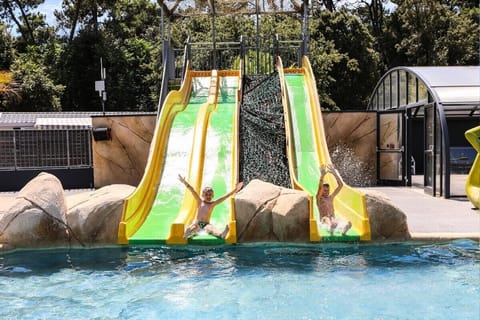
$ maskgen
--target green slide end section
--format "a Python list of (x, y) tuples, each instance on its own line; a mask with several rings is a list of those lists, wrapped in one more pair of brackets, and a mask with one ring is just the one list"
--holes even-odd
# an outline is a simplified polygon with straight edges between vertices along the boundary
[(188, 171), (190, 153), (191, 153), (195, 121), (200, 107), (207, 102), (210, 77), (196, 77), (192, 79), (192, 91), (186, 108), (175, 116), (170, 130), (165, 158), (164, 169), (160, 181), (158, 191), (151, 210), (147, 218), (140, 229), (129, 239), (129, 244), (164, 244), (170, 232), (171, 225), (179, 213), (185, 191), (185, 187), (178, 181), (178, 174), (186, 175)]
[[(214, 200), (231, 191), (232, 185), (232, 153), (234, 128), (233, 128), (236, 105), (236, 98), (239, 81), (238, 77), (232, 76), (221, 76), (219, 79), (219, 88), (216, 107), (210, 116), (206, 139), (205, 156), (202, 189), (206, 186), (211, 186), (214, 191)], [(211, 217), (210, 223), (222, 232), (230, 219), (230, 199), (228, 199), (215, 207)], [(206, 244), (210, 245), (225, 244), (225, 240), (206, 234), (201, 233), (189, 239), (189, 244)]]
[[(319, 220), (319, 214), (315, 199), (320, 175), (320, 165), (315, 143), (314, 138), (315, 137), (309, 98), (309, 92), (303, 74), (285, 74), (285, 79), (288, 95), (290, 108), (291, 126), (295, 156), (297, 181), (313, 198), (314, 216), (318, 223)], [(332, 237), (329, 232), (323, 228), (319, 228), (319, 233), (323, 241), (359, 241), (359, 234), (352, 227), (344, 237), (337, 231)]]

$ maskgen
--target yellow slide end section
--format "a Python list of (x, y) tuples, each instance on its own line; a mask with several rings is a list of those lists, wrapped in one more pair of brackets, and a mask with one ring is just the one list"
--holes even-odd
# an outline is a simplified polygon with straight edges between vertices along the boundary
[(465, 132), (465, 137), (477, 152), (477, 154), (466, 181), (466, 186), (465, 186), (467, 197), (476, 208), (480, 208), (480, 125)]

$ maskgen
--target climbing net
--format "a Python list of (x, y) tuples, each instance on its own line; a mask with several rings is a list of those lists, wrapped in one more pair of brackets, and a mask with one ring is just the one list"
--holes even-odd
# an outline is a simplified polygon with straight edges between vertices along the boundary
[(277, 72), (266, 76), (245, 76), (244, 80), (243, 99), (240, 116), (240, 179), (246, 184), (253, 179), (257, 179), (287, 188), (291, 188), (286, 153), (286, 142), (284, 116), (281, 98), (280, 80)]

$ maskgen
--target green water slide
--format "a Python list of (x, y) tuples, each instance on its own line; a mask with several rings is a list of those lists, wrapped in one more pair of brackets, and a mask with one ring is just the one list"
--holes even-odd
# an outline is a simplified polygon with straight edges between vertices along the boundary
[(144, 223), (134, 235), (128, 240), (131, 244), (140, 243), (165, 242), (170, 232), (170, 227), (177, 216), (181, 206), (185, 190), (184, 186), (178, 182), (178, 174), (186, 175), (188, 171), (189, 159), (189, 155), (192, 147), (194, 123), (201, 106), (207, 102), (210, 77), (197, 77), (192, 79), (192, 92), (186, 108), (175, 116), (169, 135), (165, 157), (165, 163), (157, 193), (149, 213)]
[[(239, 87), (239, 77), (235, 73), (220, 71), (219, 76), (218, 91), (215, 105), (211, 113), (206, 133), (205, 148), (205, 154), (203, 170), (203, 186), (211, 186), (214, 191), (214, 199), (218, 198), (232, 190), (234, 185), (238, 182), (237, 153), (237, 123), (236, 118), (238, 117), (237, 102), (237, 95)], [(211, 224), (222, 230), (228, 224), (231, 232), (227, 237), (227, 242), (236, 242), (234, 217), (233, 210), (234, 203), (232, 197), (224, 202), (215, 207), (210, 220)], [(189, 239), (189, 243), (194, 244), (217, 244), (224, 243), (224, 241), (213, 236), (200, 233), (199, 235)]]
[[(332, 236), (328, 231), (318, 226), (319, 216), (318, 209), (316, 205), (315, 196), (317, 192), (320, 174), (320, 166), (332, 164), (326, 142), (315, 83), (308, 60), (305, 56), (302, 62), (305, 67), (296, 69), (283, 69), (280, 58), (277, 65), (279, 70), (286, 117), (286, 128), (287, 132), (289, 165), (293, 188), (308, 192), (311, 197), (310, 230), (310, 241), (347, 241), (370, 240), (370, 229), (364, 196), (352, 188), (345, 184), (340, 193), (336, 198), (334, 204), (336, 215), (352, 222), (353, 226), (344, 237), (338, 231)], [(327, 175), (326, 180), (334, 189), (337, 184), (332, 175)]]
[[(219, 77), (217, 71), (208, 72), (188, 71), (181, 89), (168, 95), (159, 118), (152, 143), (148, 162), (143, 178), (136, 190), (125, 202), (119, 230), (119, 244), (184, 244), (188, 242), (183, 238), (183, 231), (186, 225), (192, 223), (196, 210), (196, 203), (192, 196), (178, 180), (178, 174), (184, 175), (200, 195), (202, 184), (213, 186), (217, 197), (237, 181), (236, 164), (236, 142), (237, 92), (239, 85), (238, 70)], [(223, 227), (228, 223), (231, 231), (227, 236), (227, 242), (236, 242), (235, 228), (232, 205), (233, 201), (228, 201), (215, 209), (211, 222)], [(192, 238), (190, 242), (224, 243), (225, 240), (206, 235)]]

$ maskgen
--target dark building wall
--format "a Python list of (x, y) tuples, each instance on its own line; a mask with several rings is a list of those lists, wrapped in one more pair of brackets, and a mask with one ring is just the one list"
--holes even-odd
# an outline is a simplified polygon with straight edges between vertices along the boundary
[(26, 184), (40, 173), (45, 172), (49, 173), (57, 177), (61, 182), (64, 189), (74, 189), (93, 188), (93, 168), (79, 168), (77, 169), (62, 169), (26, 170), (4, 171), (0, 171), (0, 192), (20, 191)]
[(480, 125), (480, 118), (476, 117), (472, 117), (470, 118), (447, 118), (447, 122), (449, 134), (450, 144), (451, 147), (471, 147), (470, 143), (466, 139), (464, 135), (466, 131)]

